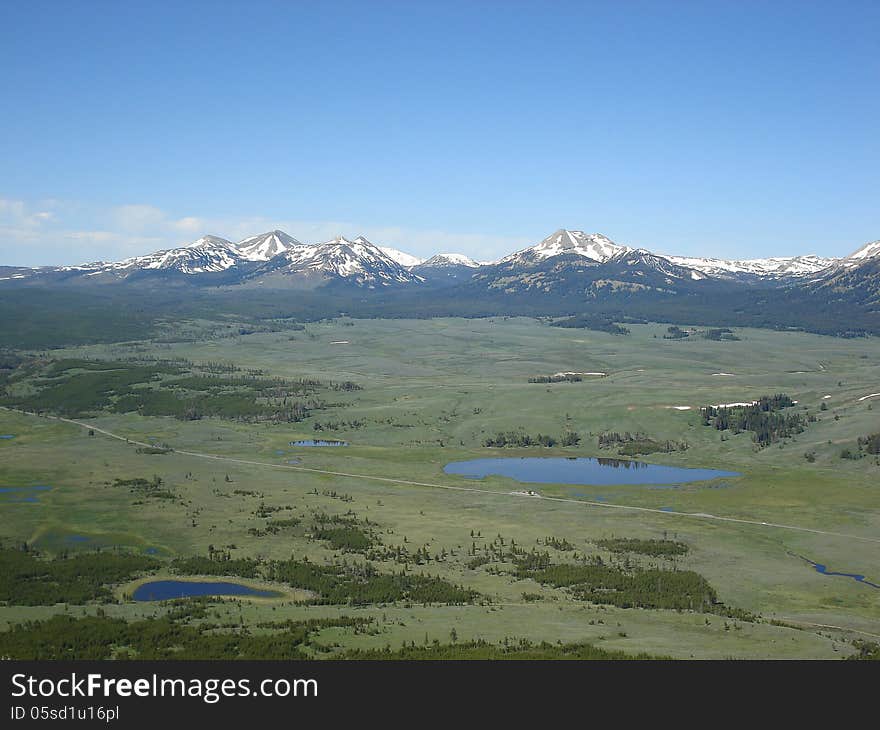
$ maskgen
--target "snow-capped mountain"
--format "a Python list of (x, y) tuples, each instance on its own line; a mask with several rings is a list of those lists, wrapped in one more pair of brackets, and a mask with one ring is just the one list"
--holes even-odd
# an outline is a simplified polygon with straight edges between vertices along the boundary
[[(618, 244), (601, 234), (561, 228), (537, 244), (511, 254), (494, 263), (482, 263), (460, 253), (439, 253), (424, 260), (394, 248), (375, 245), (362, 236), (350, 240), (342, 236), (322, 243), (304, 244), (279, 229), (234, 242), (209, 234), (190, 244), (116, 262), (98, 262), (63, 267), (0, 267), (0, 285), (117, 283), (128, 281), (162, 281), (212, 286), (255, 285), (314, 288), (334, 281), (364, 287), (435, 285), (445, 287), (465, 284), (497, 291), (565, 291), (567, 297), (601, 290), (640, 291), (647, 288), (667, 293), (702, 290), (724, 281), (725, 286), (762, 283), (772, 287), (823, 285), (836, 280), (839, 291), (862, 290), (875, 280), (880, 260), (880, 241), (870, 242), (841, 260), (810, 255), (741, 260), (657, 254), (649, 250)], [(834, 279), (844, 271), (853, 274)]]
[(867, 306), (875, 319), (880, 307), (880, 241), (875, 241), (865, 245), (820, 274), (807, 284), (807, 289), (814, 293), (826, 293), (835, 304), (842, 302), (856, 302)]
[(463, 266), (469, 268), (478, 268), (481, 264), (467, 256), (463, 254), (455, 253), (439, 253), (420, 263), (420, 266), (424, 268), (439, 268), (455, 266)]
[(740, 260), (729, 260), (713, 258), (677, 256), (672, 255), (665, 257), (676, 264), (694, 269), (711, 277), (724, 278), (733, 278), (742, 276), (773, 279), (809, 277), (816, 274), (834, 264), (836, 259), (809, 255)]
[(539, 243), (503, 258), (496, 264), (480, 269), (474, 273), (474, 284), (487, 286), (490, 290), (562, 292), (585, 291), (608, 286), (615, 290), (647, 288), (670, 290), (677, 283), (696, 282), (709, 278), (704, 274), (644, 249), (635, 249), (618, 244), (601, 234), (560, 229)]
[(799, 279), (811, 279), (821, 276), (826, 276), (840, 268), (853, 268), (880, 255), (880, 241), (874, 241), (864, 245), (856, 251), (842, 259), (818, 256), (810, 254), (788, 257), (773, 257), (757, 259), (731, 260), (712, 258), (676, 256), (672, 255), (665, 257), (674, 263), (695, 269), (711, 277), (722, 278)]
[(438, 285), (448, 286), (471, 278), (481, 265), (469, 257), (459, 253), (441, 253), (433, 256), (417, 266), (411, 267), (411, 271), (424, 278), (427, 282)]
[(314, 245), (300, 245), (286, 250), (249, 274), (248, 279), (265, 279), (269, 276), (275, 284), (285, 277), (302, 275), (323, 280), (330, 278), (344, 279), (356, 284), (369, 286), (414, 283), (421, 281), (420, 277), (410, 272), (376, 246), (361, 236), (352, 241), (338, 235), (334, 240)]
[(96, 277), (103, 275), (125, 278), (136, 272), (144, 272), (173, 271), (189, 275), (223, 272), (237, 265), (244, 259), (236, 246), (228, 240), (215, 236), (207, 235), (186, 246), (159, 251), (143, 256), (134, 257), (117, 262), (100, 262), (72, 267), (59, 267), (57, 271), (74, 273), (80, 272), (87, 276)]
[(235, 246), (242, 257), (250, 261), (267, 261), (284, 252), (304, 245), (292, 237), (280, 230), (275, 230), (239, 241)]
[(379, 250), (383, 252), (387, 256), (405, 268), (410, 268), (423, 263), (422, 259), (405, 252), (389, 247), (378, 246)]
[(871, 259), (880, 257), (880, 239), (866, 244), (837, 263), (842, 266), (849, 268), (859, 265)]
[(676, 279), (689, 279), (695, 281), (703, 280), (707, 278), (704, 274), (692, 267), (674, 262), (671, 258), (666, 257), (655, 254), (645, 249), (626, 249), (616, 254), (605, 262), (609, 268), (613, 268), (631, 271), (637, 275), (644, 275), (645, 271), (655, 272)]
[(627, 246), (620, 246), (602, 234), (587, 234), (582, 231), (576, 230), (559, 229), (539, 243), (503, 258), (497, 263), (501, 264), (512, 263), (527, 265), (531, 265), (559, 255), (572, 254), (601, 263), (626, 250)]

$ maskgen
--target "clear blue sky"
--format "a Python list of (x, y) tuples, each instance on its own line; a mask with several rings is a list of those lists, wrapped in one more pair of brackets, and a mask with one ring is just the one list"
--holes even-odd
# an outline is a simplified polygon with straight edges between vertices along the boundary
[(214, 233), (234, 239), (279, 226), (303, 241), (363, 233), (375, 241), (425, 255), (440, 250), (460, 250), (478, 258), (492, 258), (539, 240), (560, 226), (604, 233), (619, 242), (670, 253), (749, 257), (810, 252), (841, 256), (880, 236), (880, 2), (711, 2), (320, 2), (6, 2), (0, 3), (0, 62), (3, 68), (0, 134), (0, 264), (66, 263), (136, 254)]

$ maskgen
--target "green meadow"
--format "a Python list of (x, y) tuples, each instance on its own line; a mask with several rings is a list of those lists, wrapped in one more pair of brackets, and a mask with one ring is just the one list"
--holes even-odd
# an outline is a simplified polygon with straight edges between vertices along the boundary
[[(354, 650), (474, 641), (590, 644), (603, 650), (681, 658), (841, 658), (856, 654), (859, 641), (880, 641), (880, 588), (880, 533), (880, 462), (857, 442), (880, 428), (880, 389), (880, 342), (876, 338), (844, 339), (793, 332), (735, 329), (737, 340), (665, 339), (666, 325), (629, 325), (630, 335), (560, 328), (529, 318), (360, 320), (344, 318), (248, 335), (212, 322), (186, 322), (177, 337), (22, 353), (36, 365), (6, 389), (22, 399), (55, 382), (48, 362), (66, 359), (207, 364), (282, 382), (354, 383), (361, 388), (315, 390), (315, 407), (299, 420), (211, 415), (193, 419), (98, 408), (70, 417), (91, 427), (7, 409), (0, 412), (0, 457), (0, 501), (0, 539), (8, 549), (27, 547), (40, 561), (99, 550), (151, 556), (156, 566), (110, 585), (112, 599), (45, 605), (0, 604), (0, 629), (57, 615), (100, 616), (134, 622), (175, 611), (175, 604), (132, 601), (131, 590), (148, 577), (181, 577), (180, 561), (196, 557), (223, 564), (258, 564), (257, 576), (217, 573), (281, 591), (279, 599), (213, 598), (201, 620), (239, 628), (321, 619), (364, 618), (365, 622), (323, 621), (300, 648), (314, 657), (341, 656)], [(635, 457), (646, 463), (736, 471), (741, 476), (677, 485), (615, 485), (526, 484), (493, 475), (476, 481), (443, 473), (447, 462), (494, 456), (618, 457), (617, 448), (600, 448), (599, 436), (610, 432), (637, 434), (652, 441), (682, 446)], [(651, 607), (655, 596), (628, 607), (601, 600), (604, 584), (587, 601), (573, 587), (540, 580), (541, 572), (522, 568), (533, 551), (556, 565), (604, 565), (630, 576), (693, 572), (709, 584), (718, 602), (712, 606)], [(701, 406), (749, 402), (781, 392), (797, 402), (785, 411), (803, 414), (804, 431), (759, 449), (749, 432), (720, 431), (703, 423)], [(345, 601), (321, 602), (318, 577), (307, 585), (289, 577), (304, 565), (342, 571), (414, 576), (438, 578), (443, 586), (436, 601), (408, 583), (381, 601), (377, 579), (366, 588), (332, 584)], [(574, 446), (491, 448), (482, 444), (499, 432), (580, 436)], [(687, 549), (669, 555), (611, 551), (611, 538), (682, 543)], [(344, 440), (344, 447), (312, 448), (291, 445), (299, 439)], [(129, 387), (161, 391), (173, 375), (159, 373), (154, 381)], [(582, 373), (576, 382), (528, 382), (560, 373)], [(817, 572), (809, 561), (868, 581)], [(443, 600), (448, 586), (476, 598)]]

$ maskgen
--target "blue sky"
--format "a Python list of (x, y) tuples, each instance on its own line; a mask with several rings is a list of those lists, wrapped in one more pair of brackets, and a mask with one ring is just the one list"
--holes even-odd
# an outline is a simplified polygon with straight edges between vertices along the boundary
[(206, 232), (234, 239), (279, 227), (305, 242), (359, 235), (421, 255), (455, 249), (485, 260), (535, 242), (561, 226), (603, 233), (621, 243), (671, 253), (748, 257), (805, 253), (843, 255), (880, 236), (880, 3), (874, 2), (500, 2), (76, 2), (44, 2), (0, 3), (0, 100), (0, 264), (29, 265), (118, 258), (191, 241)]

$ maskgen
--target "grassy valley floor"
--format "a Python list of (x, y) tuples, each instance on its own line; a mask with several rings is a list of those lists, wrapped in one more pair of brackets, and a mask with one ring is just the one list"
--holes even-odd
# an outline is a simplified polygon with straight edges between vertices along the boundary
[[(876, 338), (847, 340), (792, 332), (736, 329), (738, 340), (664, 339), (665, 325), (630, 325), (630, 336), (555, 327), (526, 318), (334, 321), (279, 332), (224, 336), (213, 326), (188, 323), (186, 337), (23, 353), (27, 358), (220, 363), (267, 378), (356, 384), (360, 389), (321, 390), (322, 405), (297, 422), (207, 416), (196, 420), (102, 409), (69, 416), (89, 426), (7, 410), (0, 411), (0, 458), (0, 537), (7, 548), (38, 551), (40, 560), (86, 552), (124, 550), (153, 558), (149, 575), (175, 576), (174, 560), (211, 556), (216, 565), (252, 560), (256, 576), (229, 573), (217, 579), (279, 585), (287, 594), (280, 600), (219, 599), (208, 601), (204, 614), (186, 618), (193, 625), (216, 623), (226, 631), (272, 631), (285, 622), (363, 617), (366, 622), (325, 622), (311, 630), (299, 650), (315, 657), (341, 656), (352, 650), (473, 641), (591, 644), (604, 650), (682, 658), (839, 658), (855, 654), (857, 641), (880, 641), (880, 579), (880, 465), (872, 454), (859, 457), (858, 438), (880, 431), (880, 346)], [(447, 462), (492, 456), (618, 456), (617, 449), (599, 447), (598, 436), (609, 432), (641, 434), (653, 441), (687, 446), (638, 456), (642, 462), (737, 471), (741, 476), (680, 485), (642, 486), (527, 485), (497, 476), (475, 481), (443, 473)], [(603, 603), (585, 599), (575, 585), (553, 585), (525, 564), (531, 552), (546, 554), (553, 565), (603, 564), (630, 576), (650, 571), (691, 571), (704, 579), (716, 595), (713, 607), (628, 607)], [(269, 572), (286, 560), (359, 572), (368, 562), (380, 576), (429, 576), (474, 594), (473, 600), (431, 601), (408, 583), (388, 600), (357, 599), (348, 585), (345, 602), (308, 600), (322, 593)], [(702, 424), (701, 406), (745, 402), (783, 392), (798, 402), (790, 410), (811, 418), (802, 432), (759, 449), (748, 431), (737, 434)], [(145, 575), (136, 573), (110, 587), (112, 599), (50, 605), (0, 605), (0, 629), (61, 614), (138, 620), (179, 610), (171, 604), (131, 601), (125, 588)], [(581, 436), (576, 446), (490, 448), (482, 444), (497, 432)], [(612, 551), (599, 541), (614, 537), (682, 542), (687, 551), (671, 557)], [(21, 396), (46, 384), (34, 374), (8, 386)], [(345, 440), (347, 447), (295, 447), (291, 442), (315, 438)], [(592, 373), (575, 382), (528, 382), (559, 373)], [(636, 602), (656, 602), (671, 589), (658, 586)], [(819, 573), (809, 561), (865, 580)], [(515, 494), (531, 488), (543, 499)]]

